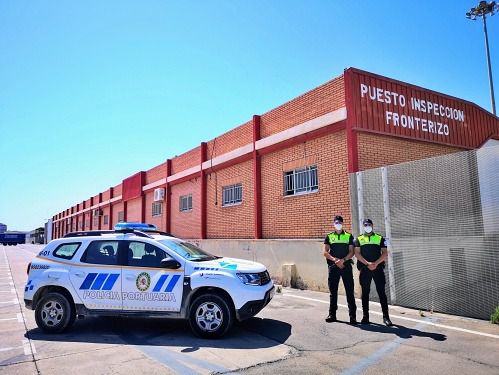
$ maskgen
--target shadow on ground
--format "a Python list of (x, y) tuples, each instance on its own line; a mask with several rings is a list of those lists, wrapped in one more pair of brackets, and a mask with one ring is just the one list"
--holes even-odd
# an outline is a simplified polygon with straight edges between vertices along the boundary
[(151, 319), (111, 317), (89, 317), (78, 321), (66, 333), (54, 334), (46, 334), (38, 328), (30, 329), (25, 336), (35, 341), (70, 342), (79, 342), (113, 344), (122, 344), (144, 346), (186, 347), (182, 352), (192, 352), (197, 350), (201, 347), (245, 349), (270, 348), (285, 342), (291, 334), (291, 324), (272, 319), (265, 319), (254, 317), (243, 322), (235, 324), (231, 330), (221, 339), (209, 340), (196, 337), (191, 331), (187, 321), (156, 318)]
[(388, 334), (394, 334), (401, 338), (405, 339), (409, 339), (415, 337), (425, 337), (430, 338), (436, 341), (445, 341), (447, 338), (447, 336), (442, 334), (430, 332), (421, 331), (417, 329), (413, 328), (408, 328), (404, 326), (396, 324), (390, 327), (384, 325), (373, 323), (368, 324), (359, 324), (358, 327), (362, 330), (373, 332), (383, 333)]

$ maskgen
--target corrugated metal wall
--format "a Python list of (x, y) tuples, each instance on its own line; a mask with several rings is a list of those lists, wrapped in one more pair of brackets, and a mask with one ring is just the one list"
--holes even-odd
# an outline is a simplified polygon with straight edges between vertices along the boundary
[[(487, 319), (499, 303), (499, 146), (454, 154), (350, 174), (353, 216), (356, 234), (359, 230), (359, 219), (369, 216), (374, 221), (375, 231), (389, 237), (391, 262), (385, 269), (388, 281), (386, 288), (389, 299), (393, 304), (466, 316)], [(372, 300), (377, 300), (376, 292), (371, 291)]]

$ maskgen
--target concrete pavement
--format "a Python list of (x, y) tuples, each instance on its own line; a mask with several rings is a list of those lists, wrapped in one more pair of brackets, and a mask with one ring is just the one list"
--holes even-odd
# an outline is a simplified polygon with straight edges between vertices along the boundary
[(499, 326), (483, 321), (440, 314), (433, 314), (423, 317), (415, 310), (392, 306), (390, 312), (395, 326), (390, 328), (381, 325), (381, 315), (379, 305), (372, 303), (371, 321), (375, 324), (354, 326), (347, 324), (348, 318), (344, 297), (340, 296), (338, 318), (344, 322), (329, 323), (323, 322), (328, 310), (328, 295), (324, 293), (285, 289), (256, 317), (235, 326), (225, 338), (218, 340), (204, 340), (194, 337), (185, 322), (162, 319), (134, 319), (88, 318), (77, 321), (69, 332), (58, 335), (45, 335), (36, 327), (33, 311), (25, 310), (23, 300), (27, 263), (42, 247), (34, 245), (23, 245), (14, 247), (0, 247), (0, 374), (66, 374), (70, 372), (82, 372), (88, 374), (119, 374), (140, 373), (175, 374), (239, 373), (250, 374), (401, 374), (441, 374), (462, 373), (499, 374)]
[(0, 278), (0, 290), (4, 291), (0, 296), (0, 320), (1, 329), (0, 348), (0, 373), (13, 374), (66, 374), (75, 370), (89, 374), (127, 374), (136, 372), (166, 374), (206, 374), (214, 372), (228, 372), (270, 361), (276, 358), (284, 358), (294, 352), (291, 348), (253, 332), (247, 332), (241, 327), (235, 327), (223, 340), (204, 340), (193, 336), (186, 322), (162, 319), (114, 318), (87, 318), (77, 321), (71, 330), (64, 334), (48, 335), (43, 333), (38, 329), (34, 320), (34, 311), (24, 309), (23, 297), (27, 264), (42, 247), (31, 245), (22, 245), (14, 247), (0, 247)]
[[(354, 326), (347, 324), (349, 318), (345, 298), (340, 296), (340, 307), (338, 311), (339, 322), (325, 323), (324, 319), (328, 311), (328, 295), (324, 293), (289, 289), (284, 289), (283, 293), (277, 295), (269, 306), (258, 315), (262, 319), (249, 321), (245, 324), (247, 329), (252, 329), (278, 341), (283, 338), (264, 332), (265, 319), (278, 319), (292, 325), (292, 333), (284, 342), (295, 350), (295, 354), (288, 358), (242, 371), (245, 374), (274, 374), (278, 373), (295, 374), (448, 374), (499, 374), (499, 326), (484, 321), (441, 314), (426, 314), (422, 317), (418, 311), (395, 306), (389, 308), (394, 327), (387, 327), (382, 324), (382, 316), (379, 304), (371, 302), (371, 324)], [(362, 311), (358, 308), (358, 318)], [(360, 299), (356, 305), (360, 307)]]

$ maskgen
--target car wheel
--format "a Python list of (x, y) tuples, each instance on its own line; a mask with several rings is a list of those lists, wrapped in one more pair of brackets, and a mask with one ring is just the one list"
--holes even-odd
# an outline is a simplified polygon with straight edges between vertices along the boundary
[(192, 330), (197, 336), (205, 338), (218, 338), (223, 336), (233, 324), (234, 314), (230, 305), (225, 298), (217, 294), (210, 294), (212, 293), (199, 296), (193, 301), (190, 307), (189, 318), (189, 323)]
[(71, 304), (65, 296), (59, 293), (49, 293), (44, 296), (41, 299), (38, 303), (35, 312), (35, 319), (38, 327), (47, 333), (58, 333), (62, 332), (68, 328), (74, 323), (75, 317), (75, 312)]

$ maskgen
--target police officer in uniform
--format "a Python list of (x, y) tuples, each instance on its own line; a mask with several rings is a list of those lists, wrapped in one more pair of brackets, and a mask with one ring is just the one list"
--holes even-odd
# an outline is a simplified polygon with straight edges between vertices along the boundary
[(385, 285), (386, 283), (384, 269), (387, 255), (386, 240), (381, 236), (373, 231), (373, 223), (371, 219), (363, 219), (363, 233), (354, 241), (355, 249), (355, 255), (357, 259), (357, 266), (360, 271), (359, 279), (362, 291), (362, 301), (363, 317), (361, 321), (362, 324), (369, 324), (369, 298), (371, 282), (374, 279), (382, 310), (384, 324), (388, 326), (392, 325), (389, 316), (387, 298), (385, 291)]
[(345, 290), (349, 310), (350, 324), (357, 324), (356, 317), (356, 307), (354, 293), (354, 285), (352, 269), (354, 252), (353, 235), (343, 230), (343, 218), (337, 214), (334, 219), (334, 224), (335, 230), (327, 235), (324, 241), (324, 247), (323, 254), (327, 261), (329, 273), (328, 276), (328, 284), (330, 292), (330, 299), (329, 316), (325, 319), (327, 323), (337, 321), (336, 317), (338, 290), (339, 280), (342, 279)]

